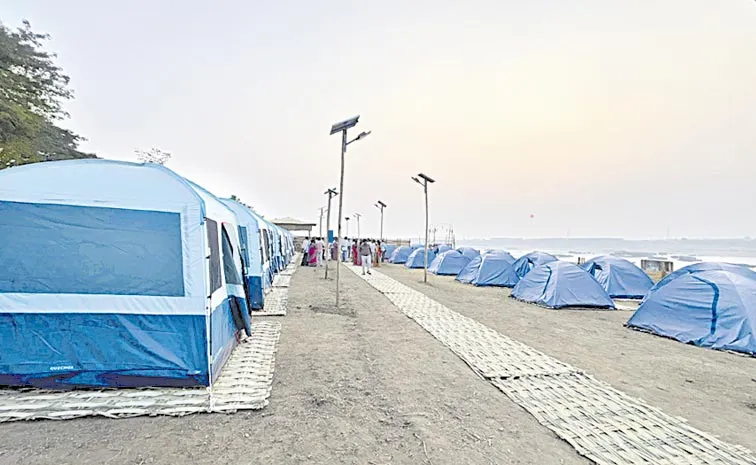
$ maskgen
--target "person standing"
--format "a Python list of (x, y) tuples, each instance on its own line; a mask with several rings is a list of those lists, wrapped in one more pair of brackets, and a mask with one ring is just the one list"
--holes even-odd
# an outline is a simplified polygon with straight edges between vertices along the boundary
[(308, 265), (313, 267), (317, 265), (317, 251), (316, 242), (314, 238), (310, 240), (310, 242), (308, 252)]
[(308, 262), (309, 248), (309, 246), (310, 242), (309, 237), (305, 237), (305, 238), (302, 244), (302, 249), (303, 257), (301, 262), (301, 266), (306, 266)]
[(340, 244), (342, 257), (342, 262), (347, 262), (349, 254), (349, 247), (350, 241), (348, 237), (344, 237), (343, 240), (340, 240)]
[(383, 256), (383, 246), (380, 240), (377, 241), (376, 252), (376, 260), (375, 265), (376, 267), (380, 267), (380, 263), (382, 262)]
[(317, 267), (321, 267), (323, 266), (323, 262), (325, 250), (325, 245), (323, 240), (324, 239), (319, 237), (316, 242), (316, 254), (317, 252), (316, 265)]
[(372, 252), (370, 242), (363, 240), (359, 248), (359, 252), (361, 260), (362, 268), (362, 275), (371, 274), (372, 258)]
[(359, 266), (361, 265), (360, 260), (361, 262), (361, 258), (359, 250), (359, 245), (357, 240), (353, 240), (351, 250), (352, 248), (352, 261), (354, 266)]

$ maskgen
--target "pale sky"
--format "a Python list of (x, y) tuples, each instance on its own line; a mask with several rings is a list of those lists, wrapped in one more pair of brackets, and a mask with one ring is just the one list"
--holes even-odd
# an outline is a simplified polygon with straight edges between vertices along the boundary
[(402, 1), (215, 1), (3, 0), (0, 21), (14, 28), (27, 18), (35, 30), (53, 35), (48, 47), (59, 54), (59, 63), (71, 77), (76, 99), (66, 106), (72, 117), (65, 125), (90, 139), (82, 148), (107, 158), (134, 160), (133, 149), (161, 148), (174, 154), (167, 166), (223, 197), (234, 193), (268, 217), (289, 216), (316, 221), (326, 188), (338, 186), (340, 139), (327, 134), (332, 123), (360, 113), (358, 130), (373, 130), (373, 135), (350, 146), (346, 163), (345, 214), (362, 213), (362, 235), (378, 235), (378, 198), (387, 203), (385, 236), (418, 236), (424, 227), (422, 190), (409, 178), (421, 171), (438, 180), (431, 188), (431, 223), (453, 224), (458, 237), (508, 237), (607, 236), (632, 238), (665, 237), (756, 237), (756, 3), (752, 0), (581, 0)]

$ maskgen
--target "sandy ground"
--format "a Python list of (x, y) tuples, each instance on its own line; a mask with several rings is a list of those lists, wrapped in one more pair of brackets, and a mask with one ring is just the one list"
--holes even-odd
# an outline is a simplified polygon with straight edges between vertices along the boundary
[(386, 274), (428, 295), (448, 307), (556, 358), (582, 369), (628, 394), (641, 398), (669, 414), (686, 418), (693, 426), (733, 443), (740, 444), (756, 452), (756, 358), (696, 347), (650, 334), (629, 329), (622, 326), (633, 313), (629, 311), (583, 310), (550, 310), (511, 299), (507, 288), (478, 288), (456, 282), (452, 277), (440, 277), (429, 274), (428, 285), (422, 283), (423, 270), (410, 270), (400, 265), (385, 265), (380, 268)]
[[(347, 302), (340, 311), (334, 308), (333, 282), (323, 281), (320, 270), (300, 269), (292, 280), (289, 315), (284, 318), (271, 403), (262, 411), (229, 415), (196, 415), (180, 418), (87, 419), (0, 424), (0, 464), (314, 464), (582, 464), (589, 463), (488, 383), (480, 379), (456, 356), (409, 319), (403, 316), (388, 300), (345, 269), (342, 273)], [(498, 324), (491, 309), (500, 307), (497, 293), (473, 292), (461, 286), (439, 291), (439, 298), (468, 314), (479, 313), (490, 325)], [(741, 404), (746, 396), (732, 385), (722, 401), (727, 409), (714, 413), (736, 412), (731, 421), (754, 420)], [(571, 352), (565, 355), (552, 345), (551, 352), (559, 356), (596, 359), (595, 365), (614, 365), (617, 357), (607, 358), (608, 348), (593, 354), (579, 346), (564, 344)], [(740, 366), (742, 371), (753, 365), (724, 354), (705, 354), (709, 364), (721, 363)], [(500, 329), (516, 336), (541, 331), (533, 325), (509, 325), (503, 320)], [(747, 444), (743, 435), (754, 430), (742, 424), (738, 427), (721, 425), (721, 430)], [(661, 382), (658, 374), (645, 389), (676, 385), (677, 380)], [(417, 276), (398, 269), (390, 272), (406, 281), (416, 281)], [(694, 394), (700, 383), (695, 375), (695, 384), (681, 387)], [(713, 413), (710, 408), (677, 406), (685, 413), (691, 408)], [(627, 333), (633, 339), (653, 341), (652, 337)], [(588, 334), (564, 335), (560, 337), (592, 337)], [(746, 388), (740, 375), (737, 387)], [(689, 368), (702, 370), (702, 362)], [(686, 399), (696, 400), (696, 396), (687, 393)], [(468, 294), (467, 303), (457, 298)], [(712, 431), (715, 423), (704, 422)]]

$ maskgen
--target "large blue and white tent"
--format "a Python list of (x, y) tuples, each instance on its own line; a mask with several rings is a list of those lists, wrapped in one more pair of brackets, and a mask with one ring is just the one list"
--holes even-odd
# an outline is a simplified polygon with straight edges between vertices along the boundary
[(508, 252), (497, 252), (495, 253), (488, 253), (481, 256), (481, 261), (476, 273), (471, 282), (474, 286), (485, 286), (512, 287), (517, 284), (518, 278), (513, 267), (514, 259)]
[(514, 288), (511, 296), (523, 301), (557, 309), (568, 307), (582, 307), (615, 308), (614, 302), (600, 284), (586, 271), (572, 263), (559, 261), (552, 261), (536, 267), (520, 280)]
[(641, 269), (631, 262), (622, 258), (610, 256), (598, 256), (586, 262), (580, 266), (592, 275), (602, 286), (612, 298), (639, 299), (643, 298), (648, 292), (654, 284), (650, 277)]
[(482, 260), (483, 255), (478, 255), (470, 260), (462, 269), (458, 274), (455, 279), (460, 282), (467, 284), (471, 283), (478, 273)]
[(470, 247), (460, 247), (456, 249), (465, 256), (471, 259), (472, 259), (481, 255), (480, 251), (474, 248)]
[(711, 348), (736, 351), (756, 356), (756, 278), (739, 270), (728, 267), (726, 268), (703, 270), (693, 273), (682, 273), (649, 295), (627, 322), (628, 326), (645, 330), (683, 342)]
[(550, 254), (542, 252), (535, 251), (522, 256), (518, 259), (517, 259), (513, 265), (516, 273), (519, 278), (522, 278), (530, 272), (534, 268), (543, 264), (558, 260), (556, 257)]
[[(406, 267), (415, 269), (418, 268), (425, 268), (425, 248), (418, 248), (413, 251), (409, 256), (405, 264)], [(430, 265), (435, 257), (435, 253), (429, 249), (428, 252), (428, 265)]]
[(174, 386), (209, 385), (215, 380), (236, 343), (237, 332), (250, 327), (242, 283), (236, 217), (224, 204), (163, 166), (94, 159), (38, 163), (0, 171), (0, 296), (0, 339), (2, 346), (0, 385), (31, 385), (52, 388), (79, 386)]
[(456, 276), (471, 259), (456, 250), (449, 250), (437, 255), (429, 266), (429, 272), (439, 275), (452, 275)]
[(235, 213), (237, 219), (244, 270), (245, 287), (250, 308), (258, 310), (263, 308), (265, 291), (270, 285), (268, 277), (269, 263), (263, 263), (263, 252), (264, 242), (262, 238), (259, 219), (251, 209), (232, 199), (221, 199), (224, 204)]
[(407, 246), (401, 246), (396, 248), (392, 254), (389, 261), (395, 264), (403, 264), (407, 262), (407, 260), (413, 251), (417, 249)]

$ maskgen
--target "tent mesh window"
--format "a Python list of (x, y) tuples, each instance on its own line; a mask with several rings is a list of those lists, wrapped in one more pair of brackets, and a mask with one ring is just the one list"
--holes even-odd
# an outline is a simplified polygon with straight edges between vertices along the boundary
[(206, 219), (208, 243), (210, 249), (209, 266), (211, 286), (211, 294), (221, 287), (222, 283), (220, 263), (220, 253), (218, 231), (218, 227), (217, 222), (211, 219)]

